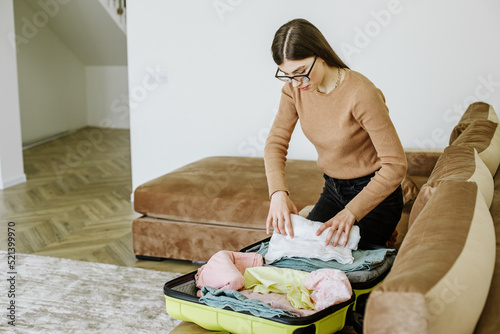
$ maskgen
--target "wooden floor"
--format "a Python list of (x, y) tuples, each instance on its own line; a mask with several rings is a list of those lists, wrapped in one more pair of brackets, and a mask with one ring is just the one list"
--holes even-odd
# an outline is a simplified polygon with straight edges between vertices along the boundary
[(133, 211), (131, 200), (130, 131), (95, 128), (85, 128), (64, 137), (24, 150), (24, 164), (27, 182), (0, 191), (0, 250), (7, 250), (7, 227), (9, 221), (15, 223), (16, 252), (135, 267), (155, 270), (184, 273), (197, 269), (200, 265), (185, 261), (167, 260), (159, 262), (151, 261), (137, 261), (133, 252), (131, 226), (132, 220), (140, 215)]
[[(133, 252), (131, 226), (132, 220), (140, 215), (134, 212), (131, 202), (131, 176), (129, 131), (94, 128), (86, 128), (61, 138), (24, 150), (24, 164), (27, 182), (0, 191), (0, 250), (7, 250), (7, 230), (9, 221), (15, 223), (15, 236), (16, 252), (64, 258), (181, 273), (187, 273), (197, 269), (200, 265), (188, 261), (166, 260), (160, 262), (150, 261), (137, 261)], [(193, 327), (188, 331), (194, 333), (208, 333), (195, 324), (181, 323)], [(340, 333), (354, 333), (351, 327), (345, 327)], [(184, 334), (183, 328), (178, 329)]]

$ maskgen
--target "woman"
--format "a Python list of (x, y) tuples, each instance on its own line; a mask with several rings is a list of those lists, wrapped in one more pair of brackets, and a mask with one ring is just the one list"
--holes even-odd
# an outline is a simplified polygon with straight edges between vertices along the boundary
[(283, 87), (279, 109), (266, 142), (264, 156), (271, 203), (266, 225), (269, 234), (271, 225), (279, 234), (286, 234), (285, 225), (293, 238), (293, 231), (290, 218), (291, 213), (298, 214), (297, 209), (290, 199), (285, 179), (285, 164), (289, 142), (296, 123), (299, 119), (303, 132), (316, 148), (318, 155), (318, 165), (324, 173), (325, 184), (321, 196), (307, 218), (311, 220), (325, 222), (316, 233), (321, 234), (326, 228), (331, 227), (326, 239), (327, 244), (333, 240), (333, 246), (337, 245), (342, 232), (346, 232), (344, 247), (353, 224), (360, 226), (361, 245), (384, 245), (390, 238), (401, 216), (403, 205), (401, 182), (406, 172), (406, 160), (403, 148), (390, 118), (383, 94), (363, 75), (348, 68), (336, 54), (318, 29), (307, 20), (297, 19), (284, 24), (276, 33), (272, 45), (272, 56), (278, 67), (275, 77), (287, 83)]

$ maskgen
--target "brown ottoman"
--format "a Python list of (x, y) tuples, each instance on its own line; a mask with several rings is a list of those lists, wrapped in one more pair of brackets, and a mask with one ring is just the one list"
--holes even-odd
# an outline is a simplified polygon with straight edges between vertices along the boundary
[[(228, 250), (237, 251), (244, 247), (268, 237), (265, 231), (265, 224), (269, 207), (268, 190), (263, 158), (241, 157), (209, 157), (185, 166), (139, 186), (134, 192), (134, 208), (144, 216), (134, 220), (132, 225), (134, 252), (138, 258), (170, 258), (186, 260), (206, 261), (219, 250)], [(324, 181), (321, 172), (314, 161), (300, 160), (288, 160), (286, 168), (287, 181), (291, 198), (299, 210), (308, 205), (315, 203), (321, 193)]]

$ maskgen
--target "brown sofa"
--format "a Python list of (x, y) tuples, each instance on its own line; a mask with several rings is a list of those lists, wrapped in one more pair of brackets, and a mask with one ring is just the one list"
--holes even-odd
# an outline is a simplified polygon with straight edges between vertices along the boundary
[[(493, 187), (493, 175), (500, 162), (498, 118), (491, 107), (483, 102), (471, 105), (453, 131), (450, 140), (453, 147), (440, 151), (407, 151), (408, 172), (403, 184), (405, 207), (397, 229), (399, 233), (395, 246), (400, 249), (393, 269), (382, 285), (377, 288), (367, 302), (365, 333), (464, 333), (477, 323), (476, 333), (500, 332), (500, 322), (495, 318), (500, 312), (500, 265), (492, 253), (498, 253), (500, 248), (495, 245), (493, 224), (500, 225), (500, 177), (495, 174), (495, 195), (491, 194)], [(133, 221), (134, 252), (140, 258), (170, 258), (200, 261), (206, 261), (220, 249), (237, 250), (267, 237), (264, 229), (269, 203), (263, 159), (259, 158), (233, 157), (209, 157), (188, 165), (142, 185), (136, 189), (134, 196), (135, 210), (144, 215)], [(324, 180), (314, 161), (288, 160), (286, 169), (287, 181), (292, 199), (302, 214), (319, 198)], [(469, 272), (481, 273), (470, 278), (476, 280), (482, 289), (462, 289), (461, 281), (452, 280)], [(482, 232), (472, 238), (469, 232), (478, 229), (473, 218), (483, 217)], [(463, 271), (456, 271), (458, 265), (466, 266), (473, 259), (480, 263)], [(484, 213), (488, 200), (492, 203), (487, 218)], [(483, 202), (481, 215), (476, 214), (477, 204)], [(472, 242), (476, 253), (465, 254)], [(454, 321), (455, 316), (464, 321)], [(457, 291), (458, 296), (449, 294)]]
[(371, 293), (365, 310), (364, 333), (500, 333), (500, 173), (498, 169), (500, 161), (500, 129), (497, 116), (490, 105), (483, 103), (474, 103), (468, 109), (452, 132), (449, 145), (438, 160), (427, 181), (421, 188), (410, 212), (407, 233), (402, 243), (391, 271), (382, 284)]
[[(138, 258), (170, 258), (195, 261), (206, 261), (220, 249), (237, 250), (268, 237), (265, 232), (265, 223), (269, 207), (269, 200), (263, 159), (242, 157), (209, 157), (193, 163), (139, 186), (134, 192), (134, 208), (144, 216), (134, 220), (132, 224), (134, 252)], [(316, 202), (322, 190), (324, 179), (315, 161), (297, 160), (288, 160), (286, 168), (287, 181), (291, 198), (304, 216), (312, 204)], [(412, 203), (418, 192), (419, 187), (425, 183), (440, 154), (436, 152), (407, 152), (408, 168), (408, 176), (403, 182), (406, 203), (400, 224), (397, 245), (401, 243), (404, 237)]]
[[(134, 191), (134, 210), (144, 215), (132, 222), (134, 253), (140, 258), (170, 258), (199, 261), (207, 261), (213, 254), (222, 249), (235, 251), (268, 237), (265, 231), (265, 221), (270, 207), (263, 158), (231, 157), (210, 157), (195, 162), (142, 185)], [(287, 178), (292, 198), (299, 210), (316, 201), (322, 188), (323, 177), (314, 161), (289, 160), (286, 168)]]

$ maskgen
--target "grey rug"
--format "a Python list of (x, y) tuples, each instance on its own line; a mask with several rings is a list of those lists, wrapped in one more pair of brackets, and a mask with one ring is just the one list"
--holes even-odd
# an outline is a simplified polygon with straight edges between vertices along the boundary
[(0, 332), (14, 333), (168, 333), (181, 322), (172, 318), (166, 312), (163, 291), (163, 284), (180, 274), (111, 265), (23, 254), (16, 254), (15, 281), (15, 306), (16, 326), (8, 325), (8, 309), (11, 299), (7, 294), (10, 288), (7, 259), (7, 252), (0, 251), (0, 268), (3, 268), (0, 289)]

